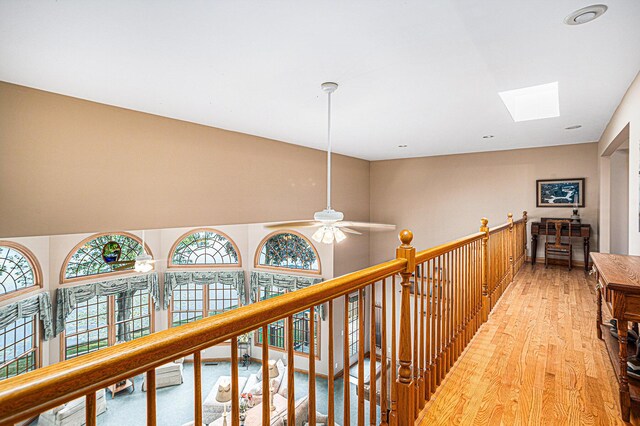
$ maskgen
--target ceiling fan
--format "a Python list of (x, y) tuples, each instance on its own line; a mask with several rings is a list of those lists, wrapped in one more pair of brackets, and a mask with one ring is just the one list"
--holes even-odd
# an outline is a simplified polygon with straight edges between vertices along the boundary
[(145, 273), (150, 272), (153, 268), (156, 261), (146, 252), (145, 245), (145, 235), (143, 229), (142, 234), (142, 253), (136, 256), (135, 260), (120, 261), (118, 260), (107, 263), (112, 266), (112, 271), (119, 271), (133, 268), (136, 272)]
[(336, 211), (331, 207), (331, 157), (332, 153), (331, 138), (331, 95), (338, 89), (338, 84), (333, 82), (326, 82), (321, 84), (321, 88), (328, 96), (327, 146), (327, 205), (326, 209), (315, 213), (313, 220), (283, 222), (266, 225), (267, 228), (276, 229), (295, 227), (319, 227), (312, 237), (315, 241), (330, 244), (334, 242), (339, 243), (347, 238), (345, 233), (360, 235), (362, 233), (350, 228), (367, 228), (371, 230), (382, 231), (387, 231), (396, 229), (395, 225), (363, 222), (344, 221), (344, 213)]

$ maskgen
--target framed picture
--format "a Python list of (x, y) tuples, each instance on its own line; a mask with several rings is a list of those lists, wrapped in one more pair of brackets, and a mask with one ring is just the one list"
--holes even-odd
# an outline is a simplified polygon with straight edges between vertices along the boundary
[(537, 191), (537, 207), (566, 207), (570, 208), (581, 207), (585, 207), (584, 190), (585, 182), (585, 178), (574, 178), (570, 179), (556, 179), (550, 180), (542, 179), (536, 181)]

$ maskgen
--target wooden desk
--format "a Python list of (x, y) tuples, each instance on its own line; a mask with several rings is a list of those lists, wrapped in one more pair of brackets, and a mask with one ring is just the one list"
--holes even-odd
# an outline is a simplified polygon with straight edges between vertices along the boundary
[[(596, 275), (597, 285), (597, 337), (604, 340), (619, 383), (620, 405), (623, 420), (629, 422), (631, 401), (640, 402), (640, 381), (628, 378), (627, 371), (627, 339), (628, 321), (640, 322), (640, 257), (596, 253), (592, 253), (591, 257)], [(602, 304), (603, 298), (608, 309), (617, 322), (618, 336), (618, 341), (609, 333), (608, 324), (602, 324)]]
[[(572, 224), (572, 230), (571, 237), (583, 237), (585, 271), (588, 271), (591, 230), (591, 225), (583, 223), (579, 224)], [(546, 235), (545, 223), (541, 222), (532, 222), (531, 227), (531, 253), (532, 265), (534, 265), (536, 261), (537, 245), (537, 239), (538, 235)], [(564, 225), (561, 231), (563, 236), (568, 236), (568, 226)], [(555, 234), (555, 228), (548, 230), (551, 234), (552, 230)]]

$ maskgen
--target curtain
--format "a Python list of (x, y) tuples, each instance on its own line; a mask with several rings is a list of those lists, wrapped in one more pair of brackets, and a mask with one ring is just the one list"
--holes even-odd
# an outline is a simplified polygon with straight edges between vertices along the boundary
[(234, 271), (204, 271), (182, 272), (166, 272), (165, 275), (163, 305), (164, 309), (168, 309), (171, 300), (173, 289), (179, 286), (191, 283), (199, 285), (207, 285), (213, 283), (219, 283), (227, 285), (233, 285), (236, 289), (241, 302), (245, 303), (245, 278), (243, 269)]
[(44, 330), (44, 340), (50, 340), (54, 335), (53, 319), (50, 298), (48, 292), (43, 292), (30, 297), (2, 307), (0, 307), (0, 329), (3, 329), (18, 319), (31, 317), (34, 315), (39, 314)]
[(131, 299), (125, 295), (130, 295), (137, 290), (145, 290), (149, 292), (154, 303), (156, 311), (160, 309), (159, 291), (157, 273), (151, 273), (144, 275), (139, 275), (105, 281), (66, 287), (57, 288), (56, 324), (55, 333), (57, 335), (62, 332), (65, 328), (66, 319), (75, 308), (77, 304), (88, 300), (96, 296), (103, 296), (116, 295), (120, 299)]
[[(317, 284), (323, 281), (323, 279), (319, 277), (314, 277), (298, 276), (257, 271), (251, 271), (250, 289), (251, 302), (256, 302), (258, 298), (259, 287), (265, 287), (276, 286), (280, 288), (286, 288), (288, 292), (290, 292)], [(324, 305), (316, 307), (322, 319), (325, 320), (325, 312)]]

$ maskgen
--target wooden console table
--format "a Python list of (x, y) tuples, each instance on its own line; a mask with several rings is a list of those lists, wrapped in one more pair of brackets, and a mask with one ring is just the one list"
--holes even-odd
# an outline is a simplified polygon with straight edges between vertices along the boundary
[[(640, 257), (596, 253), (592, 253), (591, 257), (597, 281), (597, 336), (604, 341), (619, 382), (620, 407), (623, 420), (629, 422), (631, 401), (640, 402), (640, 382), (629, 378), (627, 372), (627, 354), (628, 350), (627, 339), (628, 321), (640, 322)], [(617, 322), (618, 341), (608, 332), (609, 324), (602, 324), (602, 305), (603, 298), (608, 309)]]
[[(577, 223), (572, 225), (571, 237), (583, 237), (584, 257), (584, 264), (585, 271), (588, 271), (589, 257), (590, 247), (591, 225), (583, 223), (579, 224)], [(537, 239), (538, 235), (546, 235), (546, 231), (544, 222), (532, 222), (531, 227), (531, 253), (532, 265), (534, 265), (536, 261), (537, 245)], [(563, 236), (567, 236), (569, 230), (567, 225), (564, 225), (561, 231)], [(552, 231), (555, 232), (555, 227)]]

